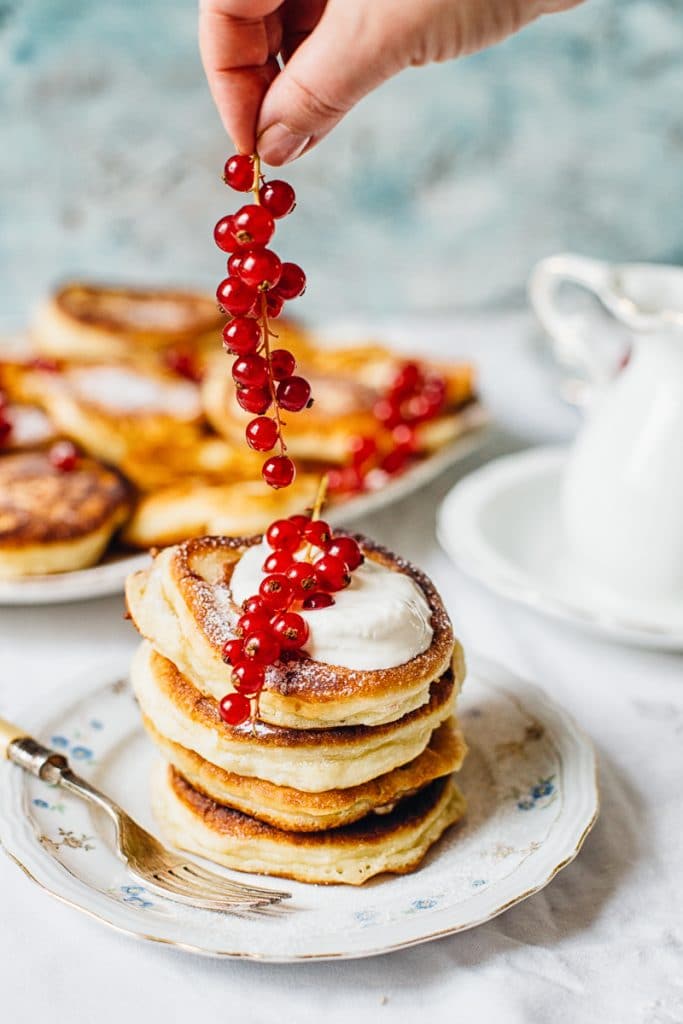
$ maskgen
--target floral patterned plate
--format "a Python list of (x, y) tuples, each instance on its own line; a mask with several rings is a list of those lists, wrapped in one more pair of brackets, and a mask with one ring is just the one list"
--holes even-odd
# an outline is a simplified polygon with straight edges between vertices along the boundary
[[(0, 839), (7, 854), (35, 881), (59, 899), (130, 935), (214, 956), (280, 961), (364, 957), (408, 946), (479, 925), (544, 887), (578, 852), (597, 815), (596, 760), (591, 744), (565, 712), (540, 690), (484, 659), (473, 657), (459, 712), (471, 750), (458, 780), (470, 804), (467, 817), (437, 844), (419, 870), (407, 876), (376, 879), (360, 888), (273, 882), (292, 891), (286, 914), (249, 919), (211, 913), (170, 902), (136, 884), (113, 853), (107, 822), (78, 800), (27, 775), (9, 763), (0, 766)], [(45, 718), (44, 713), (25, 716), (21, 723), (50, 745), (67, 753), (77, 771), (110, 793), (153, 831), (146, 788), (154, 754), (144, 735), (127, 678), (110, 667), (97, 678), (70, 690), (70, 703)]]

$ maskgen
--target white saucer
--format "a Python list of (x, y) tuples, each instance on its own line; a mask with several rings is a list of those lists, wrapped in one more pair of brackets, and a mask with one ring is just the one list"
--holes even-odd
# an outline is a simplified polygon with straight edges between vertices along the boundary
[[(0, 845), (27, 875), (58, 899), (131, 936), (214, 956), (279, 961), (364, 957), (409, 946), (479, 925), (541, 889), (576, 856), (599, 811), (595, 755), (591, 744), (565, 711), (539, 689), (485, 660), (473, 656), (458, 712), (470, 750), (458, 780), (469, 804), (466, 818), (435, 846), (418, 871), (406, 876), (377, 878), (360, 888), (310, 885), (229, 872), (229, 877), (292, 892), (284, 915), (265, 918), (238, 918), (172, 902), (146, 890), (133, 879), (113, 851), (110, 830), (99, 814), (78, 799), (25, 773), (9, 762), (0, 763)], [(87, 680), (63, 687), (64, 703), (46, 715), (44, 707), (21, 718), (21, 725), (68, 756), (74, 770), (121, 802), (143, 825), (154, 831), (146, 783), (155, 754), (141, 724), (139, 711), (121, 666), (105, 666)]]
[(579, 569), (567, 548), (560, 519), (559, 496), (561, 473), (566, 457), (565, 448), (537, 448), (497, 459), (460, 481), (445, 498), (438, 515), (438, 535), (441, 545), (459, 567), (494, 590), (546, 614), (624, 643), (660, 649), (683, 650), (683, 604), (635, 604), (593, 583)]

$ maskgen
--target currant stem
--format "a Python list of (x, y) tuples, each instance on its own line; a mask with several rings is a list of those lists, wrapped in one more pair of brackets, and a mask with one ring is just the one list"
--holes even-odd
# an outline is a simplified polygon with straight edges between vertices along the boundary
[(261, 205), (260, 192), (261, 181), (260, 162), (259, 154), (255, 152), (252, 157), (252, 160), (254, 172), (252, 191), (255, 205)]
[(269, 389), (274, 409), (274, 415), (278, 430), (278, 438), (280, 450), (280, 454), (284, 455), (286, 448), (282, 434), (283, 423), (281, 419), (279, 406), (277, 402), (275, 384), (272, 369), (270, 343), (270, 337), (271, 333), (268, 321), (267, 308), (267, 296), (265, 291), (261, 293), (261, 315), (263, 338), (264, 351), (268, 367), (268, 377)]
[(315, 521), (319, 519), (326, 499), (329, 482), (329, 478), (328, 474), (323, 474), (320, 481), (311, 517), (311, 521)]

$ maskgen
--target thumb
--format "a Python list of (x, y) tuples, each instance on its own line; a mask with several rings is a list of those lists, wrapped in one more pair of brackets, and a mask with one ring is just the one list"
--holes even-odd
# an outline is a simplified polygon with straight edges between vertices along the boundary
[[(285, 67), (271, 84), (262, 102), (257, 125), (258, 152), (267, 164), (280, 165), (296, 158), (323, 138), (359, 100), (406, 64), (388, 45), (382, 26), (382, 19), (373, 14), (373, 5), (355, 0), (330, 0), (320, 21), (305, 41), (298, 47)], [(376, 9), (385, 6), (379, 2)]]

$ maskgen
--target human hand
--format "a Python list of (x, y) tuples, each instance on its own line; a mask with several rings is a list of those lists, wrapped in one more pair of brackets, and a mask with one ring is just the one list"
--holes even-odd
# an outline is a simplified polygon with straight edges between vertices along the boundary
[[(391, 76), (408, 67), (437, 62), (472, 53), (505, 38), (539, 16), (574, 7), (580, 0), (329, 0), (200, 0), (200, 49), (210, 88), (224, 125), (239, 152), (252, 152), (256, 148), (267, 163), (278, 166), (301, 155), (321, 140), (360, 99)], [(280, 70), (278, 55), (285, 64)]]

